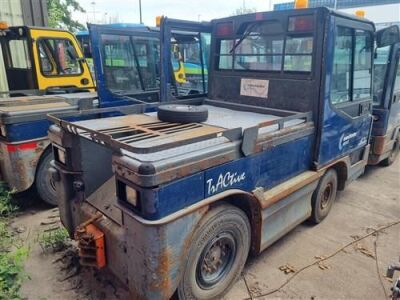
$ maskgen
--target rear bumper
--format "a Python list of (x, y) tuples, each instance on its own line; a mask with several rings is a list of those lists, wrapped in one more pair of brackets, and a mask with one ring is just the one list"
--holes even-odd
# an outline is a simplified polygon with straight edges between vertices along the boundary
[(116, 197), (102, 197), (103, 192), (101, 188), (93, 193), (86, 199), (84, 191), (76, 183), (80, 181), (82, 174), (78, 172), (74, 173), (66, 170), (58, 164), (54, 164), (52, 169), (53, 177), (56, 181), (56, 186), (59, 196), (59, 203), (60, 215), (62, 222), (72, 236), (79, 225), (90, 219), (99, 212), (103, 215), (91, 223), (104, 234), (106, 267), (123, 283), (127, 286), (131, 294), (132, 299), (170, 299), (177, 288), (188, 252), (194, 230), (202, 217), (207, 212), (208, 207), (201, 208), (176, 219), (166, 217), (156, 221), (150, 221), (141, 218), (124, 206), (118, 203)]
[(43, 152), (49, 144), (49, 139), (32, 140), (16, 143), (11, 143), (3, 141), (0, 141), (0, 166), (1, 178), (7, 183), (9, 187), (17, 192), (21, 192), (30, 188), (34, 182), (35, 178), (36, 168)]

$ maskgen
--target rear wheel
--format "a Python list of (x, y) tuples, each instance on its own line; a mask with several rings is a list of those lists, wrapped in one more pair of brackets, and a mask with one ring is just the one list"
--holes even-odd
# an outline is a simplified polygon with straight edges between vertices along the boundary
[(312, 215), (310, 219), (315, 223), (320, 223), (327, 216), (330, 211), (334, 201), (335, 201), (337, 192), (337, 174), (335, 170), (329, 169), (324, 175), (321, 179), (317, 187), (312, 196)]
[(181, 282), (178, 287), (178, 293), (179, 299), (212, 299), (219, 298), (229, 290), (239, 277), (247, 258), (249, 252), (251, 232), (249, 221), (245, 213), (239, 209), (229, 204), (225, 204), (215, 208), (208, 213), (201, 222), (194, 235), (188, 255)]
[(384, 166), (389, 166), (392, 164), (393, 164), (400, 152), (400, 134), (398, 134), (390, 154), (386, 159), (382, 160), (381, 164)]
[(51, 160), (53, 160), (53, 153), (50, 151), (46, 151), (43, 155), (37, 169), (35, 181), (36, 183), (36, 189), (41, 199), (48, 204), (52, 206), (58, 206), (55, 184), (49, 171), (50, 165)]

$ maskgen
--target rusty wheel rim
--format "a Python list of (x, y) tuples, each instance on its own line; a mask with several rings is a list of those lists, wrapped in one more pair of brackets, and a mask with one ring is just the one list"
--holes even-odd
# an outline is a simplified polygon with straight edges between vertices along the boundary
[(330, 204), (333, 192), (333, 186), (331, 182), (327, 184), (327, 185), (323, 191), (321, 197), (322, 195), (321, 203), (320, 201), (320, 206), (321, 210), (322, 210), (326, 209), (329, 205)]
[(203, 250), (200, 256), (197, 264), (196, 279), (200, 287), (204, 289), (211, 289), (222, 280), (224, 279), (231, 269), (236, 256), (236, 240), (230, 232), (220, 234), (210, 241)]

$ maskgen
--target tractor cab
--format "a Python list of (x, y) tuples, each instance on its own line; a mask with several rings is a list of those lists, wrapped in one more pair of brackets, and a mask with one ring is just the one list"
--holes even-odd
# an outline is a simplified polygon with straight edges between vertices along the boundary
[(1, 23), (0, 30), (0, 39), (1, 51), (0, 58), (4, 66), (5, 72), (4, 76), (7, 78), (8, 92), (4, 91), (3, 93), (6, 97), (11, 96), (18, 96), (52, 94), (56, 94), (94, 91), (94, 85), (90, 71), (79, 46), (78, 42), (73, 34), (65, 30), (23, 26), (8, 27), (5, 23)]

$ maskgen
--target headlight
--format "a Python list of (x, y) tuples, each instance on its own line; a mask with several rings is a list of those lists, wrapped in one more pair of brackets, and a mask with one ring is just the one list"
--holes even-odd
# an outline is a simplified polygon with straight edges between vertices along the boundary
[(61, 163), (65, 165), (66, 163), (66, 150), (58, 146), (53, 145), (53, 151), (54, 157), (56, 161)]

